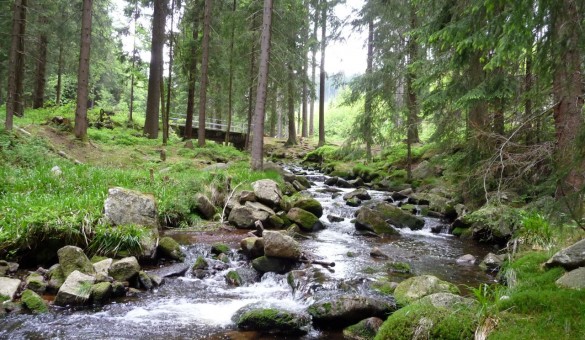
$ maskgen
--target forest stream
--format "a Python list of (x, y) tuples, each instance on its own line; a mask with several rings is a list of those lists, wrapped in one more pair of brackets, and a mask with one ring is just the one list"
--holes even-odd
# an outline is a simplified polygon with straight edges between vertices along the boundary
[[(494, 278), (481, 271), (478, 266), (457, 264), (456, 259), (465, 254), (472, 254), (478, 259), (483, 258), (491, 249), (468, 240), (461, 240), (448, 234), (445, 227), (441, 233), (432, 233), (432, 229), (443, 222), (437, 218), (425, 217), (425, 227), (418, 231), (400, 229), (400, 235), (382, 238), (357, 235), (352, 219), (357, 208), (347, 206), (341, 195), (354, 189), (333, 188), (323, 183), (327, 177), (314, 171), (291, 168), (290, 170), (303, 173), (314, 185), (306, 192), (322, 203), (324, 211), (321, 221), (326, 227), (299, 241), (303, 250), (325, 261), (335, 262), (335, 267), (327, 268), (315, 264), (301, 266), (321, 278), (304, 291), (293, 291), (287, 282), (287, 276), (269, 273), (258, 279), (248, 260), (237, 252), (238, 242), (227, 242), (232, 248), (230, 262), (211, 276), (200, 279), (193, 276), (189, 270), (183, 277), (166, 278), (165, 283), (156, 289), (102, 306), (78, 309), (53, 307), (51, 313), (38, 315), (26, 314), (9, 315), (0, 322), (0, 338), (21, 339), (111, 339), (180, 339), (187, 338), (210, 339), (240, 339), (259, 338), (254, 332), (239, 332), (231, 317), (241, 308), (254, 302), (303, 312), (314, 300), (313, 292), (318, 291), (325, 295), (343, 286), (350, 290), (365, 292), (371, 290), (370, 285), (376, 278), (387, 274), (375, 271), (389, 261), (409, 263), (413, 275), (430, 274), (457, 284), (464, 293), (484, 282), (493, 282)], [(208, 244), (184, 244), (185, 263), (191, 266), (199, 255), (209, 256)], [(313, 329), (301, 339), (338, 339), (342, 334), (326, 330)], [(226, 271), (237, 269), (246, 284), (240, 287), (227, 285), (225, 278)], [(368, 190), (373, 200), (389, 200), (389, 192)], [(370, 252), (376, 246), (390, 259), (377, 259), (370, 256)], [(171, 233), (181, 240), (196, 239), (197, 235), (187, 235), (179, 231)], [(334, 215), (344, 218), (339, 222), (330, 222), (327, 215)], [(392, 279), (397, 282), (407, 277), (398, 273)]]

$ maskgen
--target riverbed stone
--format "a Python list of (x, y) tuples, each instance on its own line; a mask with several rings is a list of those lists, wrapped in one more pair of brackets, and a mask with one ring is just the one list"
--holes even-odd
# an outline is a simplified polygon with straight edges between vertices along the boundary
[(324, 184), (331, 186), (336, 186), (339, 179), (339, 178), (335, 176), (327, 178), (324, 182)]
[(330, 222), (341, 222), (345, 220), (345, 218), (337, 215), (329, 214), (328, 213), (327, 218), (329, 221)]
[(362, 202), (359, 198), (355, 197), (350, 198), (345, 200), (346, 205), (350, 206), (351, 207), (359, 207), (362, 203)]
[(368, 192), (365, 188), (359, 188), (343, 195), (343, 200), (347, 201), (354, 198), (358, 198), (360, 200), (370, 200), (371, 198), (370, 194)]
[(583, 239), (566, 248), (561, 250), (554, 255), (546, 262), (546, 266), (550, 268), (551, 267), (560, 266), (566, 269), (571, 270), (580, 267), (585, 267), (585, 239)]
[(26, 308), (35, 314), (47, 313), (49, 311), (47, 304), (41, 296), (35, 292), (27, 288), (22, 294), (21, 301)]
[(272, 257), (262, 256), (257, 258), (252, 261), (252, 265), (254, 269), (261, 273), (272, 272), (283, 274), (287, 272), (291, 269), (294, 264), (294, 261), (289, 259)]
[(89, 300), (92, 286), (95, 282), (95, 278), (93, 276), (87, 275), (79, 271), (75, 270), (68, 276), (55, 297), (54, 304), (59, 306), (76, 305), (84, 305)]
[(380, 318), (376, 317), (371, 317), (366, 319), (362, 320), (356, 324), (347, 327), (343, 329), (343, 333), (344, 339), (359, 340), (368, 340), (373, 339), (384, 321)]
[(61, 269), (61, 265), (57, 263), (50, 267), (47, 274), (48, 280), (47, 292), (48, 291), (54, 293), (56, 293), (62, 285), (64, 282), (66, 278), (63, 273)]
[(210, 220), (214, 217), (216, 213), (216, 209), (212, 202), (210, 201), (208, 197), (200, 193), (198, 194), (197, 194), (195, 198), (197, 209), (197, 210), (205, 219)]
[(178, 261), (182, 261), (185, 259), (185, 255), (180, 246), (179, 243), (172, 238), (167, 236), (160, 238), (158, 246), (158, 250), (161, 254), (165, 258)]
[(566, 273), (555, 282), (558, 287), (578, 290), (585, 289), (585, 267), (581, 267)]
[(479, 267), (483, 270), (487, 272), (498, 272), (503, 264), (504, 260), (504, 256), (499, 256), (495, 254), (491, 253), (488, 253), (484, 258), (480, 264)]
[(434, 276), (430, 275), (423, 275), (410, 278), (400, 283), (395, 289), (394, 294), (397, 302), (401, 305), (406, 305), (425, 296), (437, 293), (446, 293), (459, 294), (460, 292), (458, 288), (454, 284), (441, 280)]
[(128, 281), (132, 278), (137, 275), (140, 270), (140, 266), (135, 256), (127, 257), (114, 262), (112, 264), (108, 272), (110, 276), (119, 281)]
[(8, 300), (12, 300), (16, 294), (21, 283), (21, 281), (22, 280), (5, 277), (0, 277), (0, 302), (3, 301)]
[(242, 285), (242, 279), (238, 272), (235, 270), (230, 270), (225, 276), (226, 282), (229, 286), (236, 287), (238, 287)]
[(396, 305), (392, 298), (377, 298), (360, 295), (342, 295), (319, 301), (309, 306), (308, 312), (312, 317), (314, 322), (317, 326), (328, 327), (340, 327), (352, 325), (368, 317), (379, 317), (384, 318), (389, 314), (396, 310)]
[(31, 290), (39, 294), (44, 294), (47, 288), (48, 284), (42, 274), (35, 272), (33, 272), (29, 274), (25, 280), (26, 284), (25, 288)]
[(121, 226), (126, 225), (137, 225), (151, 228), (157, 230), (158, 226), (157, 210), (155, 198), (152, 194), (145, 194), (140, 192), (119, 187), (113, 187), (108, 190), (108, 196), (105, 201), (104, 206), (104, 214), (107, 221), (113, 225)]
[(381, 214), (382, 218), (391, 224), (398, 228), (402, 228), (406, 227), (412, 230), (419, 230), (423, 228), (425, 223), (423, 218), (414, 215), (386, 202), (380, 202), (374, 206), (373, 210), (374, 210)]
[(290, 259), (294, 260), (299, 259), (301, 255), (301, 251), (299, 243), (289, 236), (281, 232), (265, 230), (263, 234), (264, 244), (264, 252), (266, 256)]
[(283, 310), (274, 308), (266, 308), (259, 307), (255, 308), (247, 308), (245, 312), (241, 313), (236, 321), (238, 328), (245, 330), (250, 330), (257, 331), (264, 333), (294, 335), (301, 335), (307, 333), (310, 322), (308, 315)]
[(240, 247), (243, 253), (248, 257), (253, 259), (264, 255), (264, 242), (263, 238), (255, 237), (248, 237), (240, 240)]
[(291, 221), (295, 223), (304, 231), (312, 231), (316, 229), (321, 229), (322, 225), (318, 217), (312, 213), (300, 208), (296, 207), (289, 210), (287, 216)]
[(369, 231), (373, 232), (377, 234), (384, 234), (395, 235), (399, 232), (396, 230), (386, 222), (381, 214), (367, 207), (363, 207), (358, 210), (357, 215), (355, 222), (355, 226), (356, 230), (365, 231)]
[(57, 252), (59, 260), (64, 277), (68, 277), (72, 272), (76, 270), (88, 275), (95, 275), (95, 270), (92, 263), (87, 257), (81, 248), (74, 246), (65, 246), (58, 250)]
[(189, 265), (185, 263), (178, 263), (156, 269), (148, 272), (151, 277), (156, 276), (162, 278), (171, 277), (182, 276), (186, 273), (189, 268)]
[(0, 276), (4, 276), (9, 273), (12, 273), (16, 272), (19, 266), (19, 264), (14, 262), (9, 262), (4, 260), (0, 260)]
[(98, 304), (103, 304), (107, 302), (112, 296), (113, 290), (112, 283), (108, 282), (100, 282), (93, 285), (90, 292), (90, 297), (93, 303)]
[(295, 178), (295, 180), (299, 182), (302, 186), (308, 189), (309, 188), (312, 186), (310, 182), (305, 176), (301, 175), (296, 175)]
[(263, 179), (252, 183), (253, 190), (256, 197), (258, 201), (272, 208), (280, 206), (282, 199), (282, 193), (279, 188), (277, 183), (275, 181), (268, 179)]
[(313, 198), (309, 197), (304, 197), (299, 199), (293, 203), (293, 207), (300, 208), (313, 214), (317, 217), (320, 218), (323, 214), (323, 208), (320, 202)]
[(276, 213), (273, 210), (266, 206), (260, 203), (256, 202), (246, 202), (245, 205), (236, 205), (231, 211), (228, 217), (228, 221), (232, 224), (237, 228), (244, 229), (255, 229), (255, 222), (258, 221), (264, 222), (272, 215)]
[(97, 262), (93, 264), (94, 268), (96, 272), (96, 280), (99, 281), (108, 281), (109, 274), (109, 270), (114, 259), (108, 258), (105, 259)]
[(456, 259), (456, 263), (458, 264), (465, 265), (471, 265), (475, 264), (476, 260), (475, 256), (474, 256), (470, 254), (465, 254), (467, 255), (463, 255)]

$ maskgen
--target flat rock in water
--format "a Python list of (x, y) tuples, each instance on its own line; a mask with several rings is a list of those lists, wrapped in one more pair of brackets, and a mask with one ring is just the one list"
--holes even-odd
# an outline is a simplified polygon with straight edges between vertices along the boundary
[(184, 263), (179, 263), (148, 271), (148, 274), (152, 276), (158, 276), (162, 278), (169, 277), (182, 276), (186, 273), (189, 268), (189, 265)]
[(560, 266), (568, 270), (575, 269), (579, 267), (585, 267), (585, 238), (572, 245), (558, 252), (550, 259), (546, 263), (546, 267), (551, 267)]
[(95, 278), (92, 276), (84, 274), (76, 270), (69, 275), (59, 290), (54, 300), (54, 304), (59, 306), (76, 305), (84, 305), (89, 300), (92, 286), (95, 282)]

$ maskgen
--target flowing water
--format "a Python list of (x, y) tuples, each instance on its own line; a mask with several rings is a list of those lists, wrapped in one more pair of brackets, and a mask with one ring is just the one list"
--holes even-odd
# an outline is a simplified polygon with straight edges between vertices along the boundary
[[(161, 339), (258, 339), (258, 334), (247, 332), (238, 332), (232, 318), (235, 312), (244, 306), (255, 303), (297, 311), (304, 311), (315, 299), (312, 295), (300, 296), (292, 292), (285, 275), (266, 274), (259, 279), (247, 260), (233, 250), (228, 268), (220, 268), (210, 277), (199, 279), (188, 273), (183, 277), (167, 278), (162, 286), (150, 292), (144, 292), (138, 296), (125, 298), (104, 306), (80, 309), (61, 309), (53, 306), (51, 313), (44, 315), (16, 314), (0, 319), (0, 339)], [(468, 241), (464, 241), (445, 233), (433, 234), (431, 228), (443, 222), (437, 219), (425, 217), (425, 226), (421, 231), (400, 230), (400, 235), (382, 238), (375, 238), (356, 235), (354, 225), (351, 221), (357, 208), (348, 207), (340, 196), (353, 189), (338, 189), (338, 193), (332, 194), (329, 187), (324, 184), (325, 176), (310, 171), (307, 176), (315, 185), (306, 192), (322, 203), (324, 210), (322, 221), (326, 228), (310, 235), (307, 239), (301, 241), (302, 249), (326, 261), (335, 262), (335, 267), (327, 269), (314, 265), (314, 270), (322, 279), (315, 289), (335, 289), (344, 284), (360, 288), (386, 274), (379, 269), (388, 261), (409, 263), (414, 275), (431, 274), (459, 285), (465, 293), (467, 286), (474, 287), (493, 278), (481, 272), (477, 266), (464, 266), (456, 264), (456, 259), (463, 254), (473, 254), (480, 260), (490, 249)], [(209, 256), (209, 246), (200, 243), (184, 246), (187, 255), (186, 263), (193, 264), (198, 255)], [(242, 287), (230, 287), (225, 280), (225, 273), (236, 267), (247, 283)], [(335, 339), (341, 334), (326, 331), (312, 330), (303, 338), (310, 339), (322, 338)], [(389, 256), (389, 260), (380, 260), (370, 257), (370, 251), (375, 246)], [(373, 200), (388, 199), (389, 193), (369, 190)], [(238, 240), (245, 236), (229, 235), (231, 246), (236, 249)], [(333, 223), (326, 218), (330, 214), (343, 217), (343, 221)], [(199, 235), (182, 235), (183, 240), (200, 239)], [(400, 281), (406, 277), (398, 275), (391, 278)]]

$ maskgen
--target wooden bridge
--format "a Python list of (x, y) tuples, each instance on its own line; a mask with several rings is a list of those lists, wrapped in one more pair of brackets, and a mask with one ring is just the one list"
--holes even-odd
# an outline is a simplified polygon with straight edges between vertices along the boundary
[[(225, 140), (227, 128), (227, 122), (219, 119), (208, 119), (205, 123), (205, 138), (222, 144)], [(245, 146), (247, 134), (247, 123), (232, 123), (230, 127), (229, 140), (237, 149), (243, 150)], [(184, 137), (185, 129), (185, 118), (171, 118), (171, 122), (170, 126), (176, 131), (179, 136)], [(192, 134), (196, 139), (199, 125), (198, 121), (193, 121), (192, 128)]]

